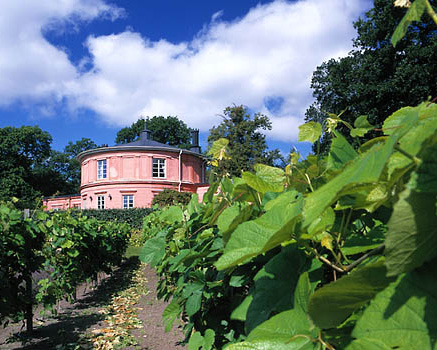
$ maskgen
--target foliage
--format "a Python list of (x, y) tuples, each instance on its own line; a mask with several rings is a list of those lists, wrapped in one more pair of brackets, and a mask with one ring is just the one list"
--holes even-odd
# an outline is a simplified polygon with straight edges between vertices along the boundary
[[(141, 258), (155, 267), (161, 278), (158, 289), (160, 297), (173, 300), (162, 314), (167, 330), (179, 316), (184, 320), (189, 348), (264, 349), (389, 349), (436, 349), (437, 320), (432, 311), (437, 305), (434, 279), (437, 255), (435, 222), (437, 186), (437, 104), (425, 102), (415, 107), (402, 108), (387, 118), (382, 127), (384, 136), (364, 143), (356, 151), (343, 135), (331, 125), (333, 140), (328, 156), (310, 155), (304, 161), (294, 154), (285, 170), (262, 165), (255, 166), (255, 173), (243, 172), (241, 177), (222, 176), (212, 183), (201, 204), (194, 198), (185, 208), (171, 207), (155, 212), (145, 220), (145, 235), (150, 237), (144, 246)], [(352, 127), (357, 138), (370, 127), (367, 119), (363, 118)], [(300, 130), (308, 137), (318, 134), (322, 126), (311, 123)], [(226, 154), (226, 144), (220, 140), (215, 155)], [(347, 123), (336, 115), (336, 126)], [(227, 159), (222, 158), (212, 170), (220, 172), (220, 162)]]
[[(428, 16), (422, 16), (423, 22), (414, 22), (406, 29), (409, 20), (402, 25), (402, 33), (394, 32), (397, 39), (405, 32), (403, 39), (398, 41), (395, 49), (391, 43), (392, 34), (407, 10), (393, 6), (393, 1), (375, 0), (374, 6), (365, 16), (354, 23), (357, 33), (353, 49), (347, 57), (325, 61), (314, 71), (311, 85), (316, 102), (306, 110), (306, 121), (327, 123), (331, 112), (335, 115), (342, 113), (341, 118), (352, 126), (358, 117), (365, 115), (376, 130), (381, 128), (385, 118), (403, 106), (416, 105), (429, 97), (437, 97), (437, 67), (435, 63), (437, 59), (437, 29)], [(361, 143), (376, 136), (380, 136), (382, 132), (373, 130), (359, 139), (350, 138), (350, 129), (343, 124), (338, 129), (356, 149)], [(315, 150), (319, 147), (324, 153), (328, 153), (331, 138), (330, 134), (325, 134), (319, 146), (315, 144)], [(429, 4), (436, 5), (436, 1), (432, 0)], [(426, 2), (422, 0), (414, 4), (422, 3)], [(412, 13), (412, 7), (407, 11)]]
[(14, 320), (21, 319), (26, 315), (26, 319), (32, 318), (32, 308), (34, 304), (32, 282), (32, 273), (37, 272), (48, 277), (39, 280), (35, 299), (48, 309), (52, 309), (56, 302), (64, 298), (74, 298), (76, 286), (85, 280), (95, 278), (98, 272), (103, 271), (108, 272), (120, 262), (128, 243), (131, 229), (129, 225), (110, 221), (105, 222), (79, 215), (75, 217), (69, 212), (55, 213), (50, 216), (41, 210), (32, 211), (29, 218), (24, 218), (23, 213), (11, 203), (0, 203), (0, 221), (2, 234), (0, 236), (0, 275), (1, 279), (0, 296), (0, 323), (10, 318)]
[(94, 218), (101, 221), (108, 222), (110, 221), (129, 224), (133, 228), (137, 229), (141, 229), (143, 224), (143, 219), (154, 210), (150, 208), (130, 208), (128, 209), (104, 209), (106, 210), (89, 209), (73, 212), (72, 211), (72, 215), (86, 216), (90, 218)]
[(34, 202), (43, 192), (43, 186), (38, 182), (39, 176), (35, 170), (39, 167), (50, 154), (50, 144), (52, 140), (50, 135), (36, 126), (23, 126), (19, 128), (11, 127), (0, 128), (0, 200), (10, 200), (11, 197), (16, 197), (22, 199), (19, 203), (26, 207), (34, 207)]
[(217, 126), (210, 129), (210, 134), (208, 138), (209, 149), (211, 150), (215, 141), (223, 138), (228, 140), (228, 157), (220, 163), (218, 172), (220, 175), (229, 174), (232, 176), (240, 176), (242, 171), (253, 170), (254, 165), (258, 163), (273, 165), (274, 161), (282, 160), (278, 149), (267, 151), (267, 145), (265, 139), (265, 135), (260, 131), (265, 130), (271, 130), (271, 123), (267, 116), (258, 113), (251, 117), (245, 106), (235, 106), (233, 107), (228, 107), (224, 110), (223, 121)]
[(160, 207), (175, 205), (184, 205), (188, 204), (191, 198), (192, 193), (188, 192), (180, 192), (175, 190), (169, 189), (165, 189), (156, 195), (155, 196), (152, 201), (152, 206), (157, 205)]
[(151, 118), (147, 117), (146, 119), (141, 118), (129, 127), (122, 128), (117, 134), (115, 142), (117, 144), (123, 144), (135, 141), (145, 127), (152, 132), (152, 139), (155, 141), (173, 146), (178, 146), (189, 149), (190, 147), (190, 141), (191, 137), (190, 130), (183, 121), (174, 116), (169, 116), (165, 117), (161, 116), (155, 116)]
[(76, 158), (79, 153), (87, 150), (96, 148), (97, 146), (94, 141), (88, 138), (83, 138), (74, 143), (70, 141), (65, 147), (63, 152), (52, 150), (48, 159), (37, 170), (39, 183), (44, 184), (44, 189), (43, 194), (48, 195), (52, 195), (56, 193), (63, 194), (73, 194), (79, 192), (81, 179), (81, 167), (80, 163)]

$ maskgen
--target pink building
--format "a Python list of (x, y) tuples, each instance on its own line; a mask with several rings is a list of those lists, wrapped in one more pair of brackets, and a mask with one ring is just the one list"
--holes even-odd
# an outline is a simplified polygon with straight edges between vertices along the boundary
[(166, 188), (187, 192), (198, 193), (201, 199), (208, 186), (205, 182), (205, 158), (200, 152), (200, 148), (198, 144), (198, 131), (193, 131), (193, 145), (190, 150), (181, 149), (151, 140), (149, 130), (144, 130), (137, 141), (126, 144), (97, 148), (80, 153), (77, 158), (81, 163), (81, 180), (80, 195), (50, 198), (46, 198), (43, 203), (48, 210), (65, 209), (77, 206), (83, 209), (104, 209), (142, 207), (150, 207), (154, 196)]

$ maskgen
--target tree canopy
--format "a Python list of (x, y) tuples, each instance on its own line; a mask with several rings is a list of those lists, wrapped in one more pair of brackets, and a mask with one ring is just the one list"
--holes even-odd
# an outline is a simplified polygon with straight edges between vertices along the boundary
[[(362, 115), (367, 115), (369, 120), (377, 129), (381, 128), (382, 122), (392, 113), (403, 106), (416, 105), (430, 96), (434, 98), (437, 94), (437, 32), (429, 17), (424, 17), (422, 23), (415, 23), (409, 27), (406, 35), (395, 48), (391, 44), (390, 39), (397, 25), (405, 13), (405, 9), (393, 6), (392, 1), (380, 0), (374, 0), (374, 7), (361, 18), (353, 24), (358, 34), (354, 42), (354, 48), (347, 57), (330, 60), (321, 64), (314, 72), (311, 85), (316, 102), (306, 110), (305, 120), (323, 122), (328, 117), (328, 113), (338, 114), (344, 111), (341, 118), (353, 125), (355, 119)], [(325, 137), (322, 141), (322, 148), (326, 149), (330, 141)], [(369, 139), (377, 135), (377, 131), (366, 134), (365, 139)], [(347, 135), (348, 131), (343, 125), (339, 128), (342, 133)]]
[(35, 170), (40, 167), (50, 154), (50, 146), (52, 139), (49, 133), (42, 130), (37, 126), (23, 126), (18, 128), (14, 127), (10, 127), (0, 128), (0, 200), (10, 200), (11, 197), (16, 197), (22, 199), (20, 205), (27, 206), (33, 206), (34, 202), (41, 192), (41, 184)]
[(155, 116), (151, 118), (147, 117), (146, 119), (142, 118), (135, 122), (129, 127), (122, 128), (117, 134), (115, 142), (117, 144), (123, 144), (135, 141), (143, 130), (147, 124), (147, 129), (151, 131), (152, 136), (152, 140), (173, 146), (178, 146), (182, 148), (189, 148), (191, 135), (190, 130), (183, 121), (174, 116)]
[(210, 134), (208, 137), (208, 144), (211, 149), (213, 142), (221, 138), (226, 138), (229, 142), (228, 146), (229, 154), (229, 158), (221, 160), (218, 170), (219, 175), (228, 173), (232, 176), (240, 176), (242, 171), (253, 170), (254, 165), (258, 163), (272, 165), (277, 160), (281, 159), (280, 153), (278, 149), (267, 151), (268, 147), (262, 130), (271, 130), (271, 123), (267, 116), (257, 113), (253, 116), (249, 115), (246, 106), (238, 106), (228, 107), (224, 110), (223, 121), (217, 126), (210, 129)]

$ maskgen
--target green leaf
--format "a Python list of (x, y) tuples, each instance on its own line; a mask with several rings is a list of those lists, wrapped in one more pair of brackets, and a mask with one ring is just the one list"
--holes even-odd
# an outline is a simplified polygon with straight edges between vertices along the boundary
[(388, 223), (388, 230), (386, 240), (386, 248), (385, 252), (388, 275), (393, 276), (409, 271), (414, 268), (419, 266), (436, 255), (437, 237), (436, 195), (431, 193), (419, 193), (406, 188), (400, 195), (399, 201), (395, 204), (393, 213)]
[(343, 171), (329, 182), (308, 195), (305, 201), (304, 212), (304, 226), (309, 226), (323, 211), (340, 197), (343, 191), (349, 193), (356, 188), (358, 191), (363, 185), (377, 182), (398, 140), (418, 122), (418, 114), (405, 115), (403, 119), (403, 124), (399, 125), (390, 137), (383, 143), (374, 144), (367, 152), (361, 154), (345, 167)]
[(355, 128), (351, 130), (350, 135), (353, 137), (363, 137), (366, 133), (374, 128), (367, 120), (367, 116), (363, 115), (362, 115), (355, 120), (354, 124)]
[(412, 189), (418, 192), (422, 192), (437, 193), (437, 145), (433, 145), (427, 147), (421, 152), (419, 156), (421, 160), (420, 166), (412, 174), (410, 180), (408, 184), (408, 188)]
[[(399, 277), (398, 280), (379, 293), (365, 310), (362, 316), (357, 322), (351, 335), (361, 341), (366, 340), (370, 342), (379, 341), (389, 348), (402, 350), (417, 349), (426, 350), (437, 349), (437, 343), (436, 339), (437, 329), (437, 296), (435, 282), (435, 276), (437, 276), (437, 261), (434, 260), (421, 268)], [(353, 341), (346, 349), (351, 350), (361, 349)]]
[(225, 244), (229, 239), (229, 238), (232, 233), (236, 228), (241, 223), (248, 220), (251, 214), (252, 210), (251, 206), (243, 206), (241, 209), (239, 205), (234, 205), (225, 209), (220, 215), (217, 221), (217, 225), (219, 229), (222, 233)]
[(392, 350), (392, 348), (387, 346), (382, 342), (378, 340), (372, 339), (358, 339), (353, 341), (349, 346), (348, 344), (347, 350)]
[(358, 154), (355, 150), (349, 143), (343, 135), (336, 131), (332, 132), (335, 136), (332, 141), (328, 157), (327, 164), (327, 170), (336, 170), (340, 169), (347, 163), (352, 160), (356, 158)]
[(320, 123), (311, 121), (311, 122), (306, 123), (299, 126), (299, 136), (298, 141), (308, 141), (312, 143), (313, 143), (318, 140), (321, 135), (322, 131), (322, 126)]
[(248, 309), (253, 299), (253, 294), (249, 294), (241, 303), (241, 304), (234, 309), (230, 317), (231, 321), (232, 320), (246, 321)]
[(165, 255), (165, 249), (166, 245), (165, 236), (162, 234), (154, 237), (146, 241), (140, 254), (140, 260), (153, 266), (158, 265)]
[(255, 285), (252, 302), (248, 308), (246, 320), (246, 330), (250, 331), (269, 318), (272, 313), (278, 313), (293, 308), (293, 303), (294, 291), (296, 287), (300, 273), (308, 269), (309, 264), (305, 255), (298, 248), (296, 243), (283, 248), (281, 253), (272, 258), (254, 277)]
[(177, 206), (172, 206), (165, 209), (163, 209), (159, 216), (160, 219), (167, 222), (171, 224), (178, 222), (181, 222), (183, 219), (183, 212), (181, 208)]
[(382, 262), (378, 262), (353, 271), (348, 275), (343, 277), (336, 281), (326, 285), (319, 289), (311, 296), (309, 304), (309, 315), (317, 326), (321, 328), (329, 328), (336, 327), (342, 323), (350, 314), (367, 303), (379, 292), (389, 285), (392, 280), (386, 277), (386, 268)]
[(334, 210), (330, 207), (329, 207), (315, 220), (314, 220), (308, 228), (308, 233), (313, 236), (314, 236), (321, 232), (329, 230), (332, 226), (335, 220), (335, 215)]
[(204, 338), (203, 350), (210, 350), (212, 347), (214, 343), (215, 338), (215, 334), (214, 330), (210, 329), (208, 329), (205, 331)]
[(285, 175), (284, 170), (266, 165), (262, 164), (256, 164), (255, 167), (256, 174), (249, 172), (242, 172), (242, 178), (247, 184), (258, 192), (262, 193), (269, 192), (282, 192), (284, 188)]
[(369, 250), (374, 249), (381, 245), (384, 241), (385, 238), (384, 233), (385, 229), (381, 226), (376, 226), (369, 231), (366, 235), (360, 234), (351, 234), (346, 237), (344, 245), (341, 249), (342, 252), (347, 255), (353, 255), (365, 252)]
[(188, 316), (192, 316), (200, 310), (202, 297), (202, 292), (200, 291), (195, 291), (187, 300), (185, 306)]
[(318, 348), (317, 342), (313, 341), (317, 338), (318, 329), (313, 326), (305, 313), (298, 309), (296, 310), (289, 310), (281, 313), (273, 317), (260, 325), (250, 333), (246, 341), (242, 343), (231, 344), (226, 350), (241, 350), (245, 349), (266, 350), (314, 350)]
[(396, 28), (392, 36), (391, 41), (392, 45), (396, 48), (397, 43), (404, 37), (407, 32), (408, 27), (412, 22), (416, 21), (420, 21), (421, 18), (425, 10), (427, 0), (415, 0), (411, 5), (407, 12), (402, 19)]
[(207, 154), (211, 156), (213, 159), (210, 163), (214, 166), (218, 166), (218, 161), (229, 158), (228, 154), (227, 147), (230, 141), (224, 138), (220, 138), (213, 143)]
[(189, 341), (188, 344), (188, 350), (199, 350), (202, 346), (204, 341), (202, 336), (200, 332), (194, 332), (191, 336)]
[(252, 258), (269, 250), (279, 245), (283, 242), (291, 239), (295, 223), (301, 213), (303, 200), (302, 195), (295, 191), (282, 193), (276, 200), (276, 205), (263, 215), (255, 220), (242, 223), (233, 233), (225, 249), (224, 253), (215, 264), (218, 270), (222, 270), (235, 265), (247, 262)]
[(176, 299), (173, 299), (171, 303), (167, 305), (167, 306), (164, 310), (162, 316), (164, 322), (165, 328), (165, 332), (169, 332), (172, 328), (175, 320), (179, 315), (181, 311), (180, 308), (179, 304)]

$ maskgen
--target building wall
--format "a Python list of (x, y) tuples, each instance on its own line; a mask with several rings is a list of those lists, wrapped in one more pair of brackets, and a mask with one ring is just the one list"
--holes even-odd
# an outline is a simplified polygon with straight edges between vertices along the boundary
[[(123, 208), (123, 195), (132, 195), (134, 199), (134, 207), (150, 207), (153, 197), (166, 188), (191, 192), (196, 192), (198, 187), (203, 181), (204, 172), (202, 159), (192, 155), (177, 152), (161, 151), (119, 151), (104, 153), (92, 154), (84, 158), (82, 162), (82, 172), (81, 191), (82, 203), (81, 207), (85, 209), (98, 208), (98, 197), (103, 198), (105, 208)], [(166, 177), (162, 178), (153, 177), (153, 158), (165, 159)], [(97, 179), (97, 162), (106, 158), (107, 170), (107, 177), (103, 179)]]
[(77, 196), (60, 197), (50, 198), (45, 198), (43, 201), (43, 206), (46, 207), (46, 210), (65, 210), (71, 208), (81, 208), (82, 203), (81, 196), (79, 195)]
[[(98, 199), (103, 200), (105, 209), (118, 208), (123, 208), (123, 196), (130, 195), (134, 198), (134, 207), (150, 207), (154, 196), (166, 188), (195, 193), (199, 192), (199, 200), (201, 200), (207, 188), (204, 183), (204, 165), (202, 159), (193, 155), (176, 152), (164, 151), (134, 151), (128, 150), (91, 154), (83, 158), (81, 165), (81, 194), (72, 200), (67, 197), (45, 199), (44, 204), (48, 210), (67, 209), (75, 206), (84, 209), (98, 209)], [(165, 179), (153, 177), (152, 164), (154, 158), (165, 159), (166, 167)], [(97, 179), (98, 160), (106, 159), (107, 169), (106, 178)], [(182, 157), (179, 163), (179, 156)]]

